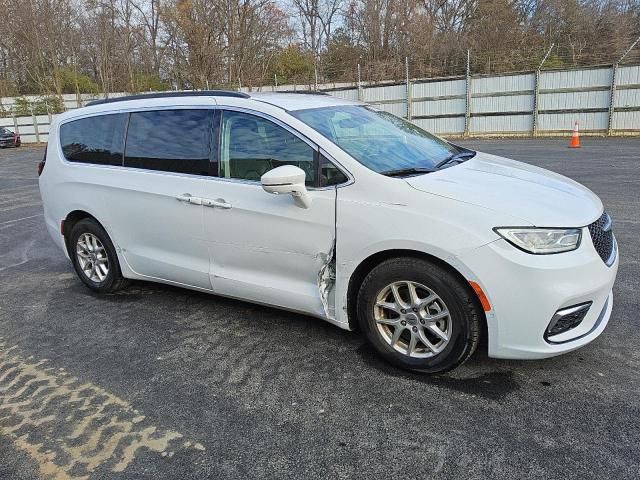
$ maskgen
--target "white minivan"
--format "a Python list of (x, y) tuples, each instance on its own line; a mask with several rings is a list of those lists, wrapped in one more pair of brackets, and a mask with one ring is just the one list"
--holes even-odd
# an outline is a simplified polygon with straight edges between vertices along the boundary
[(540, 168), (459, 147), (428, 133), (413, 124), (362, 103), (320, 94), (246, 94), (237, 92), (213, 91), (143, 95), (104, 100), (60, 115), (51, 127), (45, 159), (38, 167), (47, 231), (70, 259), (80, 279), (95, 292), (112, 292), (126, 286), (130, 279), (156, 281), (296, 311), (323, 319), (345, 329), (359, 329), (382, 356), (399, 367), (430, 373), (451, 370), (469, 358), (485, 333), (490, 358), (539, 359), (571, 351), (592, 341), (604, 330), (612, 310), (612, 290), (619, 261), (611, 220), (598, 197), (575, 181)]

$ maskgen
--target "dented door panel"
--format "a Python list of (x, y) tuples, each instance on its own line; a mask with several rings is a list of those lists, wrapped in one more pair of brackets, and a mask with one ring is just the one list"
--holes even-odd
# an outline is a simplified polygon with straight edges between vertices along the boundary
[(332, 265), (335, 240), (335, 189), (309, 191), (313, 201), (308, 209), (297, 207), (291, 195), (274, 195), (266, 193), (258, 182), (229, 181), (220, 179), (211, 182), (209, 198), (223, 200), (230, 208), (219, 208), (213, 207), (204, 209), (205, 229), (209, 244), (211, 262), (210, 275), (215, 293), (282, 307), (330, 319), (334, 316), (334, 306), (332, 282), (336, 272)]

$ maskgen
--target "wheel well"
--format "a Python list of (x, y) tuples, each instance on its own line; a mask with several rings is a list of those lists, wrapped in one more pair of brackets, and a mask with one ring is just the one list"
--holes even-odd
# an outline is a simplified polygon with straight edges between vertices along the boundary
[(64, 237), (67, 250), (69, 249), (68, 241), (68, 237), (72, 230), (75, 225), (80, 221), (86, 218), (90, 218), (94, 220), (98, 223), (100, 223), (95, 217), (85, 211), (76, 210), (69, 213), (65, 219), (62, 228), (62, 233)]
[(352, 330), (358, 329), (356, 306), (357, 304), (357, 296), (359, 288), (367, 274), (375, 267), (384, 261), (392, 258), (403, 257), (412, 257), (420, 259), (427, 260), (440, 266), (459, 278), (472, 294), (472, 296), (476, 301), (477, 308), (481, 312), (482, 324), (481, 338), (487, 339), (487, 328), (486, 317), (479, 299), (465, 277), (456, 269), (448, 263), (437, 257), (419, 251), (411, 250), (398, 249), (394, 250), (388, 250), (375, 253), (364, 260), (357, 266), (349, 280), (347, 295), (347, 309), (349, 325)]

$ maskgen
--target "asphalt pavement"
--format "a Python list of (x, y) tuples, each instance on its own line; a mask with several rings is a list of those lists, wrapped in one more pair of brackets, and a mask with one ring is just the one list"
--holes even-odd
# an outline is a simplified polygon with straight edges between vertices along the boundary
[(53, 246), (44, 226), (35, 166), (42, 156), (42, 149), (0, 150), (0, 478), (20, 480), (41, 478), (162, 479), (478, 478), (640, 478), (640, 198), (640, 139), (583, 138), (581, 150), (569, 150), (566, 139), (464, 140), (464, 145), (542, 166), (574, 178), (599, 194), (613, 219), (621, 257), (612, 317), (606, 330), (595, 342), (573, 353), (543, 361), (504, 361), (490, 359), (480, 350), (461, 368), (437, 378), (398, 371), (378, 359), (358, 333), (347, 332), (309, 317), (158, 284), (137, 282), (120, 294), (98, 296), (83, 286), (60, 250)]

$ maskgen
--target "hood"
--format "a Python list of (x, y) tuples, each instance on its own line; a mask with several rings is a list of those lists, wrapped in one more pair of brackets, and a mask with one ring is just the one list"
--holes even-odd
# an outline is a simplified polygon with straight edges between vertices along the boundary
[(600, 199), (586, 187), (566, 177), (538, 167), (496, 156), (478, 152), (475, 157), (461, 164), (429, 174), (407, 178), (407, 182), (418, 190), (508, 214), (534, 226), (541, 227), (576, 227), (588, 225), (600, 216), (603, 208)]

